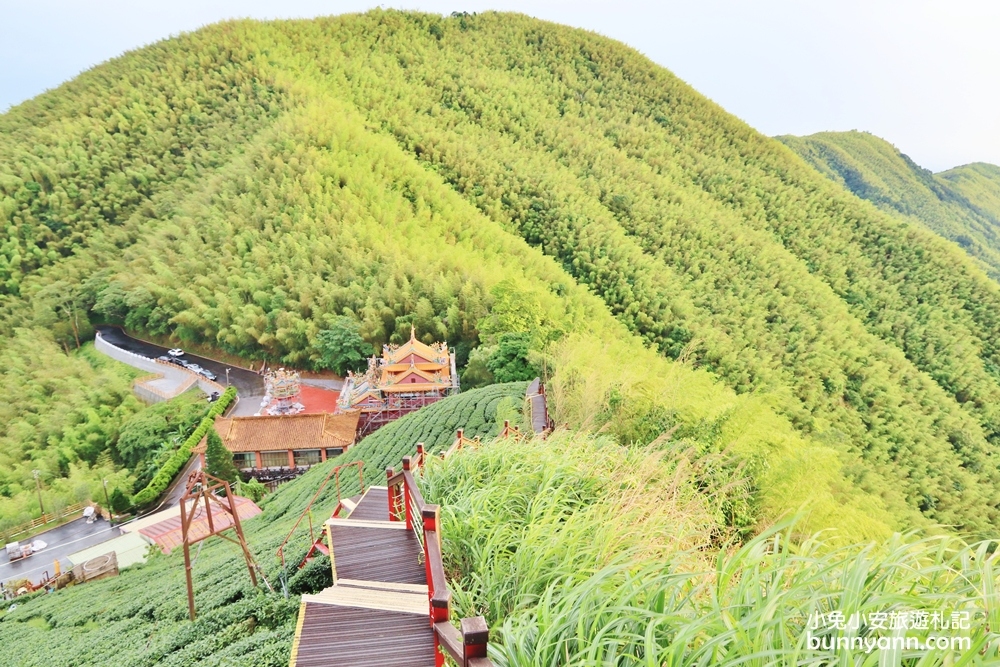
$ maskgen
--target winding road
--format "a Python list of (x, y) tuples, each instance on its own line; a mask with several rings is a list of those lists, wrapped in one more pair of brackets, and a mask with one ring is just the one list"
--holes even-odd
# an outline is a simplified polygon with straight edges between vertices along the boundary
[[(253, 371), (223, 363), (215, 360), (186, 353), (184, 359), (195, 363), (215, 373), (219, 383), (225, 385), (226, 381), (226, 369), (229, 368), (228, 381), (237, 388), (239, 401), (230, 416), (251, 416), (259, 409), (261, 400), (265, 394), (264, 378)], [(153, 359), (167, 354), (168, 348), (134, 338), (126, 334), (121, 328), (112, 326), (98, 326), (97, 328), (104, 340), (121, 349)]]

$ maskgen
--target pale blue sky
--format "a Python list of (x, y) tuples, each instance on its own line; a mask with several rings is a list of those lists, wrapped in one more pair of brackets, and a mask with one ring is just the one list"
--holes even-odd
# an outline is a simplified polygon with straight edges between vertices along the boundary
[[(453, 11), (511, 10), (595, 31), (632, 45), (765, 134), (804, 134), (824, 130), (863, 129), (888, 139), (922, 165), (936, 171), (975, 161), (1000, 162), (1000, 2), (983, 0), (698, 0), (660, 2), (556, 0), (473, 2), (399, 1), (382, 5), (445, 13)], [(241, 17), (270, 18), (303, 17), (361, 11), (378, 5), (354, 0), (171, 0), (167, 1), (107, 0), (0, 0), (0, 110), (6, 109), (127, 50), (222, 19)]]

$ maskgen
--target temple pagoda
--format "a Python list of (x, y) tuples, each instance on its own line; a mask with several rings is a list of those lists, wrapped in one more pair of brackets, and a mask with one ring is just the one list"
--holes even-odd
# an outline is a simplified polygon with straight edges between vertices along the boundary
[(367, 372), (360, 374), (348, 373), (338, 403), (338, 412), (360, 410), (361, 416), (358, 427), (359, 436), (368, 434), (381, 426), (402, 416), (459, 391), (459, 382), (453, 350), (449, 350), (446, 343), (424, 344), (416, 339), (415, 330), (411, 325), (411, 338), (400, 346), (384, 345), (381, 358), (374, 356), (369, 360)]

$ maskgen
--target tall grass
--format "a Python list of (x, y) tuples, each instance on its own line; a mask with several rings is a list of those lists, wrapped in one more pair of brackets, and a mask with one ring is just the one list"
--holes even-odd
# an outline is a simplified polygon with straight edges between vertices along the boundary
[[(610, 438), (561, 433), (546, 441), (497, 441), (428, 466), (423, 485), (430, 501), (442, 503), (447, 564), (460, 615), (485, 614), (493, 629), (493, 658), (501, 667), (712, 665), (999, 665), (1000, 608), (992, 543), (966, 544), (956, 537), (901, 535), (879, 542), (840, 544), (820, 535), (795, 544), (791, 521), (779, 525), (742, 544), (718, 547), (720, 530), (712, 506), (717, 496), (704, 493), (699, 478), (705, 470), (649, 449), (620, 448)], [(837, 612), (862, 618), (902, 611), (936, 613), (969, 612), (969, 630), (910, 629), (896, 633), (924, 642), (930, 635), (969, 637), (969, 649), (829, 650), (819, 643), (838, 637), (876, 638), (893, 634), (864, 622), (855, 630), (835, 630), (825, 624), (809, 631), (810, 615)]]
[(804, 436), (771, 407), (782, 399), (779, 392), (740, 395), (720, 387), (710, 373), (670, 361), (630, 339), (602, 340), (593, 335), (570, 335), (556, 346), (552, 353), (557, 371), (547, 386), (557, 421), (579, 429), (602, 430), (627, 443), (674, 428), (678, 439), (686, 439), (705, 452), (725, 452), (746, 462), (746, 474), (756, 490), (761, 519), (757, 529), (788, 516), (798, 516), (797, 527), (803, 538), (818, 530), (836, 529), (829, 539), (846, 542), (887, 538), (894, 531), (928, 526), (928, 521), (908, 506), (897, 488), (881, 484), (875, 492), (861, 487), (847, 469), (857, 467), (849, 454)]

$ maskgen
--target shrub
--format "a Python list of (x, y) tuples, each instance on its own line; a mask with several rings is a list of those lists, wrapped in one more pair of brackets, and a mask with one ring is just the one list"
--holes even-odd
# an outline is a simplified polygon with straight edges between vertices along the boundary
[(146, 487), (135, 495), (132, 500), (132, 505), (136, 507), (143, 507), (155, 501), (189, 460), (191, 451), (206, 434), (213, 424), (216, 417), (222, 414), (236, 396), (236, 387), (229, 387), (218, 400), (210, 408), (206, 416), (174, 454), (167, 461)]
[(289, 592), (294, 595), (317, 593), (322, 590), (333, 585), (332, 567), (328, 556), (321, 556), (311, 560), (306, 566), (294, 574), (289, 581)]

